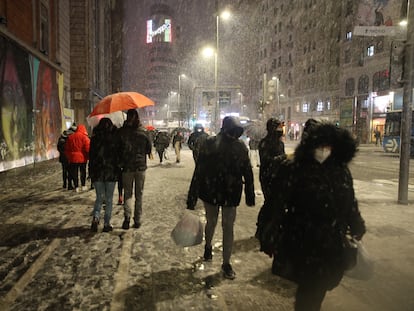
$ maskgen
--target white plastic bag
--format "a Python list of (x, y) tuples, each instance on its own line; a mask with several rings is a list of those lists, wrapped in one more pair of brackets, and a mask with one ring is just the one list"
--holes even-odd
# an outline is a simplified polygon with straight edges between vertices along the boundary
[(202, 243), (203, 237), (203, 226), (198, 216), (188, 211), (186, 211), (176, 225), (172, 231), (171, 236), (174, 241), (177, 245), (185, 247), (197, 245)]
[(356, 264), (352, 269), (345, 271), (345, 275), (351, 278), (362, 280), (366, 280), (370, 279), (373, 275), (374, 268), (374, 264), (372, 259), (369, 255), (365, 247), (361, 241), (357, 241), (353, 241), (357, 244), (358, 253), (357, 251), (357, 260)]

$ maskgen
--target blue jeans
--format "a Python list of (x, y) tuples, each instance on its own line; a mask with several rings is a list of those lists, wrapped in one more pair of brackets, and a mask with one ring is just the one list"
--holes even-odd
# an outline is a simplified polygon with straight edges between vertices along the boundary
[(104, 225), (108, 226), (110, 223), (112, 211), (113, 201), (113, 196), (116, 182), (111, 182), (95, 181), (94, 186), (96, 194), (96, 198), (93, 213), (93, 217), (100, 219), (100, 213), (102, 206), (104, 199), (105, 201), (105, 206)]
[[(145, 179), (145, 171), (141, 171), (127, 172), (124, 171), (122, 175), (122, 179), (124, 190), (124, 215), (126, 218), (130, 218), (134, 208), (134, 221), (139, 223), (141, 219), (142, 211), (142, 198)], [(135, 201), (133, 195), (133, 191), (135, 195)]]

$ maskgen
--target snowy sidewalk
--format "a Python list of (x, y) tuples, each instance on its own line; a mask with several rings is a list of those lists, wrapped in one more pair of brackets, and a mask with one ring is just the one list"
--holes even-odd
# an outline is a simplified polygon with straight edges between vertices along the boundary
[[(89, 229), (95, 193), (91, 191), (77, 193), (61, 190), (60, 165), (56, 162), (42, 163), (33, 168), (20, 169), (0, 175), (0, 233), (2, 238), (0, 248), (0, 310), (241, 310), (293, 310), (295, 288), (294, 284), (270, 274), (271, 259), (258, 251), (258, 244), (254, 237), (256, 217), (264, 198), (258, 195), (255, 207), (246, 207), (243, 199), (238, 211), (235, 227), (235, 242), (232, 260), (237, 275), (234, 281), (223, 279), (220, 272), (221, 258), (221, 226), (219, 221), (214, 241), (214, 257), (212, 263), (205, 263), (201, 260), (203, 245), (187, 248), (176, 247), (169, 234), (185, 209), (185, 201), (194, 166), (190, 150), (184, 148), (181, 162), (177, 165), (172, 151), (168, 162), (160, 166), (156, 159), (149, 162), (145, 183), (142, 227), (138, 229), (122, 230), (123, 211), (121, 206), (114, 205), (113, 218), (114, 232), (92, 234)], [(368, 231), (363, 241), (375, 262), (375, 275), (370, 281), (358, 281), (345, 277), (338, 287), (326, 295), (322, 310), (329, 311), (410, 311), (414, 309), (412, 290), (414, 282), (414, 229), (414, 207), (395, 204), (396, 185), (386, 184), (373, 190), (373, 183), (355, 180), (356, 193)], [(199, 201), (195, 212), (205, 221), (203, 209)], [(256, 187), (258, 190), (258, 168), (254, 168)], [(118, 194), (115, 189), (114, 202)]]

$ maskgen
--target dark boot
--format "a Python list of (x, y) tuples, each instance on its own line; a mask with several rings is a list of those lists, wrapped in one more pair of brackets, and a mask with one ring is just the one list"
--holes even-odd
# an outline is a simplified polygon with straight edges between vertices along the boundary
[(211, 245), (209, 248), (206, 244), (205, 248), (204, 255), (203, 254), (204, 261), (211, 261), (212, 259), (212, 249)]
[(91, 224), (91, 231), (94, 232), (98, 232), (99, 219), (95, 217), (94, 217)]
[(140, 220), (135, 218), (134, 219), (134, 228), (136, 228), (136, 229), (140, 228), (141, 224)]
[(128, 230), (130, 227), (130, 217), (125, 217), (125, 218), (122, 225), (122, 229)]

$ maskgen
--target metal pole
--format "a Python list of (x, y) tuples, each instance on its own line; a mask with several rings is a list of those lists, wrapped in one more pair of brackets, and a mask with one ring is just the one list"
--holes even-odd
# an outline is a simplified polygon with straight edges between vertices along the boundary
[(215, 80), (214, 85), (216, 101), (215, 109), (214, 122), (214, 129), (217, 134), (220, 128), (219, 120), (220, 122), (219, 109), (219, 104), (218, 83), (218, 63), (219, 43), (219, 16), (218, 11), (217, 9), (216, 16), (216, 44), (215, 59), (215, 63), (214, 74)]
[(178, 79), (178, 95), (177, 99), (178, 117), (178, 126), (181, 126), (181, 105), (180, 101), (181, 85), (181, 74), (179, 74)]
[(279, 86), (279, 79), (277, 76), (276, 80), (277, 86), (277, 113), (276, 117), (279, 118), (280, 114), (280, 101)]
[(398, 203), (408, 205), (408, 191), (409, 171), (409, 167), (411, 143), (412, 112), (412, 101), (413, 97), (412, 94), (414, 78), (413, 59), (414, 61), (414, 11), (408, 0), (407, 9), (407, 39), (404, 54), (405, 58), (404, 65), (404, 75), (403, 79), (404, 81), (403, 106), (401, 120), (401, 139), (400, 162), (398, 197)]

